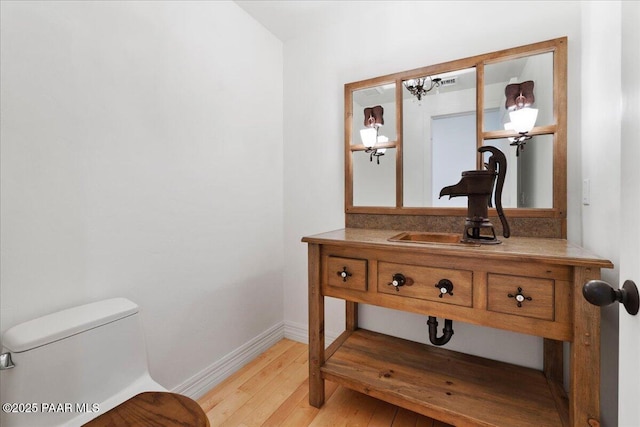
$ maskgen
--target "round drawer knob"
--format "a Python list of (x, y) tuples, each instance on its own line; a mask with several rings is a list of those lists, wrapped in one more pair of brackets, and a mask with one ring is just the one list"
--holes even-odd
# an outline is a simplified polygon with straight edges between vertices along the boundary
[(446, 294), (450, 294), (448, 295), (453, 296), (453, 290), (454, 286), (452, 282), (450, 280), (446, 279), (441, 279), (434, 287), (439, 288), (440, 292), (439, 297), (441, 298)]
[(394, 286), (397, 292), (398, 290), (399, 292), (399, 287), (404, 286), (406, 282), (406, 280), (405, 276), (399, 273), (397, 273), (392, 276), (392, 280), (388, 285)]

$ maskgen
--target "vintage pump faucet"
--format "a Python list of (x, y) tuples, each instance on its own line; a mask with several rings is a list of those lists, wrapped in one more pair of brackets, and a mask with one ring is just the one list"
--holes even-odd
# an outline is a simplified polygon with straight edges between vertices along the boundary
[(494, 184), (496, 184), (495, 193), (495, 201), (496, 209), (502, 225), (504, 238), (509, 238), (510, 230), (502, 208), (501, 197), (507, 169), (507, 164), (505, 154), (497, 148), (492, 146), (483, 146), (478, 149), (479, 153), (491, 152), (492, 154), (485, 166), (487, 170), (475, 170), (462, 172), (462, 178), (456, 185), (444, 187), (440, 193), (440, 197), (447, 195), (451, 198), (461, 196), (468, 196), (468, 209), (462, 241), (470, 243), (493, 244), (502, 243), (497, 238), (493, 225), (488, 218), (488, 207), (491, 207), (491, 200)]

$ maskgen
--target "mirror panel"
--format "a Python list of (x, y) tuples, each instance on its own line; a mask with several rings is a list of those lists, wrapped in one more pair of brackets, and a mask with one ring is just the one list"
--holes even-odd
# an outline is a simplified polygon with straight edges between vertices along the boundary
[[(371, 162), (370, 154), (360, 151), (352, 151), (353, 173), (353, 180), (354, 184), (353, 191), (354, 206), (368, 206), (395, 207), (396, 203), (395, 194), (396, 170), (396, 149), (386, 149), (384, 155), (376, 159), (375, 156)], [(376, 160), (380, 160), (379, 165)]]
[[(530, 107), (538, 109), (538, 116), (536, 122), (536, 126), (554, 125), (553, 84), (553, 51), (541, 54), (533, 55), (485, 65), (484, 84), (484, 106), (485, 114), (484, 131), (491, 131), (504, 130), (504, 124), (510, 121), (508, 113), (505, 108), (505, 87), (511, 83), (521, 83), (530, 80), (534, 82), (534, 93), (535, 101)], [(500, 121), (486, 120), (488, 116), (497, 112)]]
[[(484, 145), (490, 145), (496, 147), (505, 153), (508, 167), (502, 195), (502, 204), (504, 208), (522, 208), (549, 209), (553, 207), (553, 135), (539, 135), (526, 142), (517, 155), (507, 138), (484, 141)], [(485, 153), (484, 163), (488, 160), (489, 154)]]
[[(438, 198), (440, 189), (446, 185), (450, 185), (451, 175), (457, 172), (458, 180), (462, 170), (475, 169), (476, 125), (476, 68), (467, 68), (459, 70), (433, 75), (424, 80), (437, 83), (420, 99), (403, 86), (403, 207), (466, 206), (466, 201), (455, 199), (448, 201)], [(405, 79), (402, 85), (413, 84), (417, 79)], [(427, 83), (424, 89), (428, 89), (432, 84)]]
[(396, 128), (396, 113), (395, 90), (395, 83), (391, 83), (364, 88), (353, 92), (353, 103), (352, 107), (353, 121), (351, 140), (351, 145), (358, 145), (362, 144), (360, 134), (360, 130), (364, 128), (364, 110), (365, 108), (379, 105), (383, 107), (383, 111), (384, 125), (380, 127), (378, 134), (387, 137), (390, 142), (396, 141), (397, 137)]
[[(502, 195), (502, 204), (503, 208), (518, 208), (518, 168), (516, 150), (512, 147), (510, 147), (510, 141), (505, 138), (500, 139), (485, 140), (482, 145), (496, 147), (504, 153), (507, 161), (507, 172), (505, 176), (505, 180)], [(483, 164), (487, 162), (491, 154), (485, 152), (482, 160)]]

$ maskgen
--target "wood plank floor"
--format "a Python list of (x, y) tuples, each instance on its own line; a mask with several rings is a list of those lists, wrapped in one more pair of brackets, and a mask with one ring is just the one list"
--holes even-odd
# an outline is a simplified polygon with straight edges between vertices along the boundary
[(198, 401), (207, 414), (212, 427), (238, 427), (265, 426), (276, 427), (285, 426), (298, 427), (311, 426), (315, 427), (358, 426), (380, 427), (384, 426), (403, 427), (451, 427), (445, 424), (354, 391), (338, 386), (332, 382), (326, 381), (326, 403), (320, 410), (308, 405), (308, 346), (288, 339), (283, 339), (202, 397)]

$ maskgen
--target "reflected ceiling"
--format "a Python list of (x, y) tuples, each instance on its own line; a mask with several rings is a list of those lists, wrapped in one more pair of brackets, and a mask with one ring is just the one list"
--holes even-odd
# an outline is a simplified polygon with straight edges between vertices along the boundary
[[(391, 84), (379, 86), (375, 88), (367, 88), (354, 93), (354, 101), (360, 105), (364, 106), (376, 103), (380, 104), (394, 102), (395, 86)], [(511, 77), (520, 75), (526, 63), (526, 57), (520, 60), (516, 60), (503, 62), (491, 65), (491, 72), (489, 76), (485, 75), (485, 84), (502, 83), (509, 80)], [(471, 73), (462, 70), (455, 72), (450, 72), (432, 76), (441, 78), (444, 80), (454, 81), (453, 83), (442, 86), (436, 90), (431, 93), (469, 89), (475, 87), (476, 79), (475, 73)], [(403, 90), (403, 98), (408, 99), (413, 96), (406, 90)]]

